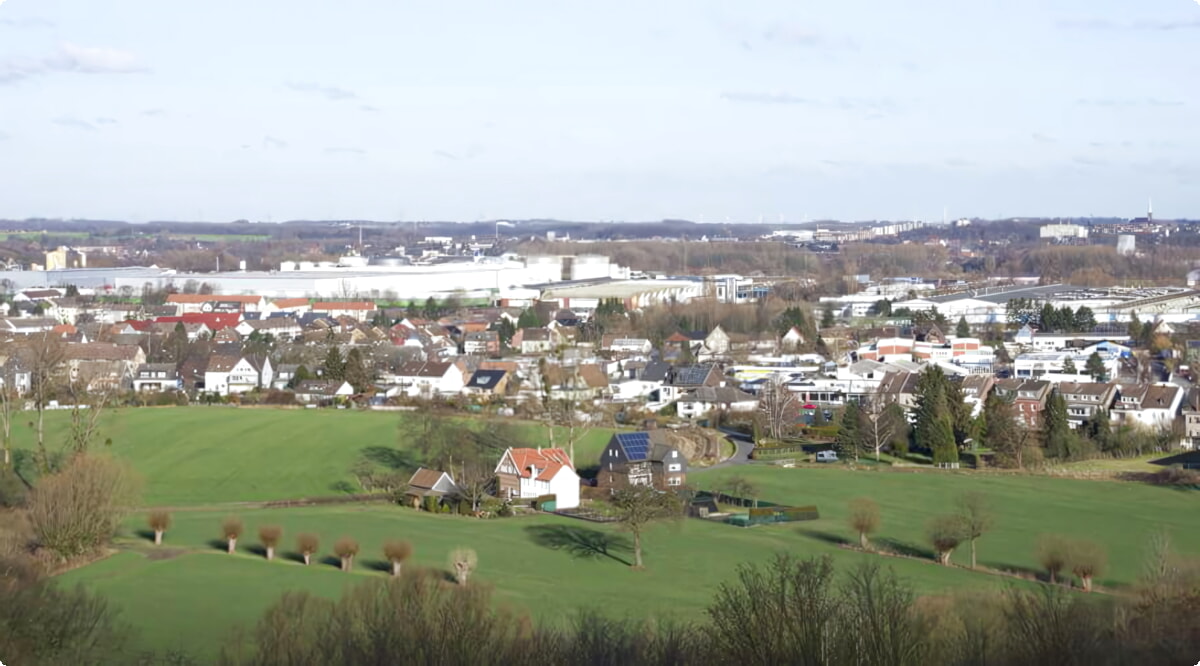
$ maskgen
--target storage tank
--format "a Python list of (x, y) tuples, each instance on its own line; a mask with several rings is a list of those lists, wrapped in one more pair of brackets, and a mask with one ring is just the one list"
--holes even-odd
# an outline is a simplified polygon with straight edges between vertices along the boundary
[(529, 280), (533, 282), (556, 282), (562, 279), (563, 257), (552, 255), (533, 255), (525, 258), (526, 271), (529, 276)]

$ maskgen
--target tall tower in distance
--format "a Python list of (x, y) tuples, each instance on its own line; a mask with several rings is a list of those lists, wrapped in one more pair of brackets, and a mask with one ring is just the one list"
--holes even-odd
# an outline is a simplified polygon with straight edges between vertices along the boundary
[(1148, 204), (1147, 223), (1149, 224), (1153, 222), (1152, 203), (1152, 199), (1148, 198)]

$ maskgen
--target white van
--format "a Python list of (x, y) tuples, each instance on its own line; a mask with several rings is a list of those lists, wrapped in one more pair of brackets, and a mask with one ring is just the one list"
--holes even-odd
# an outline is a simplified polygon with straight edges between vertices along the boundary
[(831, 450), (826, 450), (817, 452), (815, 458), (816, 462), (821, 463), (829, 463), (838, 462), (838, 457), (836, 452)]

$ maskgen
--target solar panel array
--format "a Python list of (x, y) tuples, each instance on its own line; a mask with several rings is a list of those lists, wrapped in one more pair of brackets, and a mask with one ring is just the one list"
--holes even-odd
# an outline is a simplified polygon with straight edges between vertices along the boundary
[(694, 365), (677, 369), (675, 384), (680, 385), (697, 385), (702, 384), (709, 374), (710, 367), (705, 365)]
[(638, 461), (648, 459), (651, 445), (648, 433), (642, 432), (635, 433), (623, 433), (617, 436), (626, 453), (627, 458), (631, 461)]

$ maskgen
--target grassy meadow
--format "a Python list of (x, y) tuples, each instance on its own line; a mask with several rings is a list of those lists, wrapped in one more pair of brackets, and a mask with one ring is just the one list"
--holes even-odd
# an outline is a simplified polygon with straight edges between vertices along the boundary
[[(98, 442), (111, 439), (111, 454), (129, 461), (144, 479), (144, 502), (149, 505), (173, 506), (287, 499), (337, 495), (333, 484), (353, 481), (349, 471), (363, 448), (371, 446), (399, 446), (404, 440), (402, 430), (412, 417), (409, 413), (214, 407), (112, 409), (103, 415)], [(596, 428), (588, 432), (575, 447), (579, 467), (598, 464), (599, 455), (611, 437), (612, 429)], [(33, 449), (36, 442), (32, 412), (18, 413), (13, 430), (15, 448)], [(46, 414), (46, 440), (51, 450), (66, 438), (69, 415), (64, 411)], [(548, 445), (547, 431), (543, 425), (517, 421), (529, 446)]]

